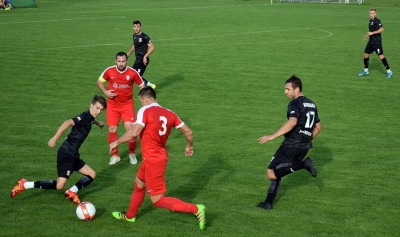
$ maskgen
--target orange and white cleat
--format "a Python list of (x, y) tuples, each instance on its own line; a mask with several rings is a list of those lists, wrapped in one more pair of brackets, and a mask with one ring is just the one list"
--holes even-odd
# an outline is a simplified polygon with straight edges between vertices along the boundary
[(24, 179), (20, 179), (18, 182), (18, 184), (12, 189), (11, 194), (11, 198), (13, 198), (23, 191), (25, 190), (24, 184), (28, 181)]

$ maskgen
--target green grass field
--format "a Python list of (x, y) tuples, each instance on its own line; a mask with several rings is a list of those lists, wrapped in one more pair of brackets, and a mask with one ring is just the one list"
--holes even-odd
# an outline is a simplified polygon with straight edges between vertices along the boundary
[[(310, 236), (396, 236), (399, 232), (400, 201), (399, 148), (400, 87), (399, 4), (398, 0), (366, 0), (364, 5), (350, 4), (276, 3), (271, 5), (269, 0), (127, 1), (65, 1), (37, 0), (38, 8), (18, 8), (13, 11), (0, 11), (1, 48), (0, 53), (2, 96), (1, 100), (0, 145), (1, 236)], [(75, 215), (75, 206), (65, 199), (62, 191), (30, 189), (11, 199), (10, 191), (21, 177), (31, 180), (56, 179), (56, 154), (62, 137), (55, 148), (48, 148), (47, 143), (64, 120), (71, 118), (86, 110), (94, 94), (101, 94), (95, 82), (105, 68), (114, 64), (115, 54), (119, 51), (128, 51), (132, 43), (132, 20), (142, 20), (143, 31), (151, 37), (156, 48), (144, 77), (157, 84), (158, 102), (176, 112), (195, 132), (195, 155), (189, 158), (184, 156), (185, 136), (174, 130), (167, 144), (170, 158), (166, 175), (168, 194), (193, 203), (204, 203), (207, 208), (207, 229), (200, 232), (195, 216), (154, 208), (147, 196), (138, 214), (136, 223), (119, 222), (110, 213), (127, 209), (138, 165), (130, 166), (126, 144), (120, 146), (121, 162), (113, 166), (108, 165), (107, 129), (100, 130), (96, 125), (80, 150), (81, 156), (97, 173), (97, 179), (88, 187), (79, 191), (81, 200), (93, 202), (97, 209), (97, 218), (88, 223), (80, 222)], [(284, 83), (294, 73), (303, 80), (303, 93), (318, 105), (323, 131), (314, 142), (314, 148), (309, 152), (319, 173), (315, 179), (306, 171), (300, 171), (284, 178), (272, 211), (266, 211), (254, 206), (264, 200), (268, 186), (265, 171), (269, 161), (281, 142), (281, 138), (263, 145), (258, 144), (258, 138), (276, 131), (286, 120), (287, 99), (284, 93)], [(357, 75), (363, 68), (364, 36), (368, 30), (368, 9), (378, 7), (377, 15), (384, 25), (383, 42), (385, 55), (394, 73), (392, 79), (386, 79), (384, 67), (376, 55), (371, 55), (369, 75), (361, 78)], [(74, 172), (66, 187), (72, 186), (81, 176)], [(98, 120), (106, 120), (102, 114)]]

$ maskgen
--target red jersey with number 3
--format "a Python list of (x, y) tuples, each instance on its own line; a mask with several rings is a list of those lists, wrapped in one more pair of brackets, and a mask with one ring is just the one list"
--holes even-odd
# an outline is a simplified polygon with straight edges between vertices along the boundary
[(100, 78), (102, 78), (108, 82), (108, 90), (113, 90), (119, 95), (113, 98), (108, 98), (108, 102), (114, 105), (123, 105), (133, 103), (133, 97), (132, 99), (133, 88), (135, 82), (138, 86), (145, 85), (141, 77), (137, 71), (130, 67), (126, 67), (124, 71), (119, 71), (116, 65), (108, 68), (101, 74)]
[(168, 159), (168, 153), (166, 147), (166, 143), (172, 127), (179, 128), (183, 126), (184, 124), (176, 114), (170, 110), (160, 106), (158, 103), (153, 103), (143, 107), (138, 111), (137, 115), (137, 119), (134, 124), (138, 123), (144, 127), (140, 135), (140, 142), (142, 154), (143, 159), (150, 161), (160, 159)]

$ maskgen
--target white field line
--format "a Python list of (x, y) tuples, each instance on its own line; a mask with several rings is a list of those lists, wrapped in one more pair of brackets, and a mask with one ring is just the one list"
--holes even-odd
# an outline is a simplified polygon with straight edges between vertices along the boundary
[(28, 21), (10, 22), (1, 22), (0, 25), (18, 24), (33, 23), (37, 23), (52, 22), (67, 21), (84, 20), (96, 20), (107, 19), (114, 18), (118, 19), (122, 18), (126, 18), (125, 16), (122, 16), (118, 17), (110, 17), (92, 18), (69, 18), (63, 19), (45, 20), (40, 20)]
[[(330, 37), (334, 34), (328, 31), (315, 28), (293, 28), (291, 29), (284, 29), (264, 31), (252, 32), (246, 32), (234, 33), (215, 35), (209, 35), (190, 37), (173, 38), (153, 40), (153, 42), (157, 42), (183, 40), (198, 39), (202, 38), (219, 37), (232, 36), (250, 34), (260, 34), (267, 33), (284, 31), (305, 30), (312, 30), (321, 31), (327, 34), (324, 36), (304, 39), (283, 41), (275, 41), (273, 42), (269, 41), (261, 42), (259, 41), (251, 43), (246, 44), (260, 44), (275, 43), (288, 42), (305, 41), (310, 40), (321, 39)], [(84, 48), (104, 46), (125, 45), (130, 44), (127, 42), (118, 42), (116, 43), (102, 44), (80, 45), (66, 46), (51, 48), (47, 48), (27, 50), (8, 52), (0, 52), (0, 55), (14, 54), (32, 52), (37, 52), (59, 50), (65, 49), (80, 48)], [(181, 44), (183, 43), (175, 44), (167, 43), (162, 45), (216, 45), (214, 44), (200, 44), (196, 43), (190, 44)], [(236, 44), (244, 44), (243, 42), (233, 43)]]

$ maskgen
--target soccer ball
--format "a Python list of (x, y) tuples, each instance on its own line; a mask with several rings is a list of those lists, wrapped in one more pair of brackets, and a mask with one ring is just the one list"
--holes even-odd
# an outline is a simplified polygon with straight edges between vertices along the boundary
[(92, 203), (88, 202), (81, 202), (78, 206), (76, 210), (77, 217), (81, 220), (86, 222), (91, 220), (94, 219), (96, 213), (96, 209), (94, 205)]

